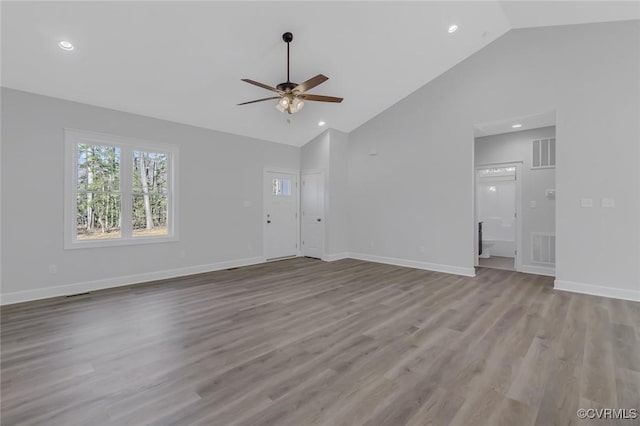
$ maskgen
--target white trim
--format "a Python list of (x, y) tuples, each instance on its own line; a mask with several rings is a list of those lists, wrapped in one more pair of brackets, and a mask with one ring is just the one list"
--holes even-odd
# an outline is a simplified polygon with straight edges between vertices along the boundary
[(322, 258), (323, 261), (327, 262), (331, 262), (345, 259), (350, 258), (349, 253), (347, 252), (341, 252), (343, 253), (329, 254), (325, 254)]
[(157, 280), (173, 278), (227, 269), (258, 264), (265, 262), (261, 257), (255, 257), (253, 258), (248, 258), (224, 261), (208, 264), (198, 265), (159, 271), (103, 279), (64, 285), (2, 294), (0, 301), (0, 305), (5, 305), (43, 299), (76, 294), (117, 287), (138, 284)]
[(386, 257), (359, 253), (349, 253), (349, 258), (371, 262), (387, 264), (412, 268), (446, 273), (471, 277), (475, 277), (475, 268), (471, 268), (448, 265), (438, 264), (414, 260), (403, 259)]
[(522, 265), (518, 270), (518, 272), (540, 275), (550, 276), (555, 277), (555, 268), (551, 267), (531, 265)]
[(627, 300), (638, 302), (640, 302), (640, 290), (636, 290), (626, 289), (604, 286), (560, 280), (556, 279), (554, 283), (554, 289), (558, 290), (591, 295), (605, 297)]
[[(179, 147), (175, 145), (89, 131), (68, 128), (64, 128), (64, 249), (77, 249), (159, 243), (179, 241), (178, 230), (178, 175)], [(76, 233), (76, 223), (77, 169), (76, 165), (77, 147), (79, 143), (92, 143), (98, 145), (114, 146), (120, 148), (120, 168), (121, 172), (119, 193), (121, 198), (121, 217), (125, 218), (122, 222), (119, 238), (108, 239), (78, 240)], [(168, 206), (168, 235), (164, 236), (144, 237), (133, 237), (131, 223), (128, 218), (131, 211), (132, 177), (129, 172), (123, 173), (122, 170), (132, 170), (132, 156), (134, 150), (146, 150), (159, 151), (165, 153), (169, 159)]]

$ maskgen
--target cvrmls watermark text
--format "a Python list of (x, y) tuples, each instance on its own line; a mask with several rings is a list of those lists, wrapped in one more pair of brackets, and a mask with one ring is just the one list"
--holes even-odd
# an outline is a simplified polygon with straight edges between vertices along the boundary
[(638, 409), (634, 408), (630, 409), (620, 408), (594, 408), (584, 409), (582, 408), (577, 410), (577, 416), (581, 419), (611, 419), (632, 420), (638, 418)]

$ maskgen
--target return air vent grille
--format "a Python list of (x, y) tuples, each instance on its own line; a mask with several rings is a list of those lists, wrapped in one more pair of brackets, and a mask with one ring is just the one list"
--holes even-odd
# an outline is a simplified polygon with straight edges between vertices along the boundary
[(532, 261), (535, 263), (549, 265), (555, 265), (556, 260), (555, 257), (555, 235), (551, 233), (537, 232), (532, 232)]
[(550, 138), (548, 139), (532, 140), (532, 169), (541, 168), (551, 168), (556, 166), (556, 138)]

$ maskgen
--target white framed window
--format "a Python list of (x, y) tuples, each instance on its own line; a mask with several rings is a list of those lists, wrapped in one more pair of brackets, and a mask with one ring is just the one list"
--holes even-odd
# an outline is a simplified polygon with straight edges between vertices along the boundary
[(178, 151), (177, 146), (65, 128), (65, 249), (153, 243), (177, 240), (177, 167)]

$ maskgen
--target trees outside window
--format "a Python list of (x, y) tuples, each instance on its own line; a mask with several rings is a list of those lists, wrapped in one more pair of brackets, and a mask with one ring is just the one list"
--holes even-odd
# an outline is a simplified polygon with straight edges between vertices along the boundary
[(119, 137), (69, 130), (65, 130), (65, 137), (68, 163), (66, 181), (66, 200), (67, 220), (65, 246), (68, 248), (128, 244), (176, 239), (174, 173), (177, 151), (176, 147), (124, 139)]
[(132, 156), (134, 157), (132, 210), (133, 236), (158, 235), (166, 235), (168, 229), (167, 225), (168, 189), (168, 167), (167, 154), (156, 152), (134, 151)]
[(76, 204), (77, 216), (77, 239), (105, 238), (119, 238), (121, 225), (120, 162), (120, 148), (113, 146), (104, 146), (79, 143), (76, 147), (76, 161), (77, 173), (76, 177), (77, 191)]

